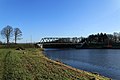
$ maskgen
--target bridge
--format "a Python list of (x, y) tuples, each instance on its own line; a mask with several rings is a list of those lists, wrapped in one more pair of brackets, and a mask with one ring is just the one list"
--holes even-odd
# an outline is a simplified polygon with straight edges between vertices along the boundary
[(75, 37), (72, 38), (68, 37), (65, 38), (61, 37), (63, 38), (55, 37), (47, 37), (43, 38), (40, 40), (41, 41), (36, 44), (38, 45), (42, 48), (80, 48), (86, 43), (84, 42), (85, 43), (81, 43), (82, 38), (80, 37), (81, 38)]

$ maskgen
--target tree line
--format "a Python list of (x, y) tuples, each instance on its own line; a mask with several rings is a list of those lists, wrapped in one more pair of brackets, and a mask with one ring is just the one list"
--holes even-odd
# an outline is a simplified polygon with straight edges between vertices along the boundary
[(112, 43), (116, 43), (120, 42), (120, 32), (118, 33), (119, 32), (114, 32), (113, 34), (99, 33), (90, 35), (86, 38), (82, 38), (81, 42), (85, 42), (86, 41), (88, 43), (109, 43), (107, 42)]
[(1, 36), (6, 39), (6, 43), (9, 44), (10, 42), (10, 40), (13, 36), (14, 40), (15, 45), (17, 42), (17, 40), (23, 39), (21, 38), (22, 34), (22, 31), (18, 28), (14, 28), (11, 26), (8, 25), (2, 29), (1, 32)]

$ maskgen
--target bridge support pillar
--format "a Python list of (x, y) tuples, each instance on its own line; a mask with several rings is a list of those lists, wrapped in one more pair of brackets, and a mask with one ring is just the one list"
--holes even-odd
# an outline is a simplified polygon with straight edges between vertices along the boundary
[(41, 48), (43, 48), (43, 44), (39, 44), (37, 45)]

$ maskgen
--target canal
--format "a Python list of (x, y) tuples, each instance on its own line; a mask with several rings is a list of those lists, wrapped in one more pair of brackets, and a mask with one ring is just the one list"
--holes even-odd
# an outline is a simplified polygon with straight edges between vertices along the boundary
[(44, 52), (46, 56), (54, 60), (58, 60), (70, 66), (83, 70), (91, 72), (96, 72), (104, 76), (109, 77), (116, 80), (120, 80), (120, 50), (118, 49), (45, 49), (45, 52)]

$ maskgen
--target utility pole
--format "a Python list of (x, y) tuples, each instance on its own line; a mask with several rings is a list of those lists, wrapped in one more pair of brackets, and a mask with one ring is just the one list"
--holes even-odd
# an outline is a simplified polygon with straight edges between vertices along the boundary
[(27, 44), (27, 39), (26, 42)]
[(32, 43), (32, 34), (31, 36), (31, 45)]

